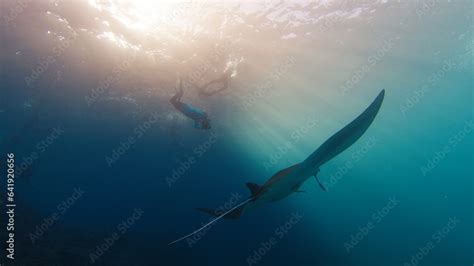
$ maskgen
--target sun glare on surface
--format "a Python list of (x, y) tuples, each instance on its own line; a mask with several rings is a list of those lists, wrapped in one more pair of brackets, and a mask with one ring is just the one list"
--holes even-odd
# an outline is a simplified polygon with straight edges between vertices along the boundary
[(162, 29), (163, 27), (172, 23), (176, 23), (188, 14), (195, 13), (203, 3), (202, 1), (168, 0), (164, 1), (154, 0), (89, 0), (89, 4), (93, 7), (102, 11), (108, 12), (127, 27), (132, 29), (146, 32), (150, 32), (154, 31), (158, 28)]

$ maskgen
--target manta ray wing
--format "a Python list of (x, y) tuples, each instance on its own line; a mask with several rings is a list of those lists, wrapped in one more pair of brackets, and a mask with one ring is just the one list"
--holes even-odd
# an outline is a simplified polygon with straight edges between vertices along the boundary
[(376, 116), (380, 108), (384, 98), (385, 90), (382, 90), (379, 94), (366, 110), (350, 123), (332, 136), (326, 141), (302, 163), (309, 167), (319, 167), (345, 150), (358, 140), (361, 137), (371, 124)]

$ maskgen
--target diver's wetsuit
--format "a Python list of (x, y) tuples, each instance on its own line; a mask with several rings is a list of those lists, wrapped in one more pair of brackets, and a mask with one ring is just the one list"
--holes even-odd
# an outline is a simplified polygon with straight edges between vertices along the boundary
[(182, 113), (189, 118), (194, 120), (194, 127), (200, 129), (209, 129), (210, 127), (207, 113), (201, 110), (196, 108), (190, 104), (182, 102), (181, 99), (184, 93), (182, 86), (182, 82), (180, 79), (179, 89), (175, 95), (170, 99), (170, 101), (174, 107)]

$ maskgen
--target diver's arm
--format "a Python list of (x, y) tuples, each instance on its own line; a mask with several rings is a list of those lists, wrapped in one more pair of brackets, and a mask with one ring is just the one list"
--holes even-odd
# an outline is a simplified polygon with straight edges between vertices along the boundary
[[(229, 78), (228, 76), (224, 76), (220, 78), (209, 82), (205, 85), (199, 88), (199, 93), (203, 95), (210, 96), (222, 91), (228, 88), (229, 84)], [(215, 90), (211, 91), (206, 91), (206, 90), (211, 84), (215, 84), (213, 83), (222, 83), (222, 86), (219, 88)]]
[(211, 81), (206, 84), (206, 86), (208, 86), (215, 83), (222, 83), (226, 86), (229, 82), (230, 78), (229, 74), (225, 73), (221, 76), (221, 77)]

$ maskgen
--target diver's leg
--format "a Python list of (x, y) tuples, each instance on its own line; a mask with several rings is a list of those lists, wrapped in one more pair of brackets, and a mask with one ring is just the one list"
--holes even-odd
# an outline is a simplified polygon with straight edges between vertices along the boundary
[(182, 86), (182, 81), (181, 78), (179, 82), (179, 86), (176, 90), (176, 94), (170, 99), (170, 102), (174, 105), (180, 102), (182, 97), (184, 93)]
[(170, 102), (174, 105), (178, 103), (179, 101), (178, 96), (176, 93), (170, 100)]
[(177, 94), (176, 94), (178, 102), (179, 101), (180, 101), (184, 93), (183, 88), (183, 86), (182, 79), (179, 80), (179, 85)]

